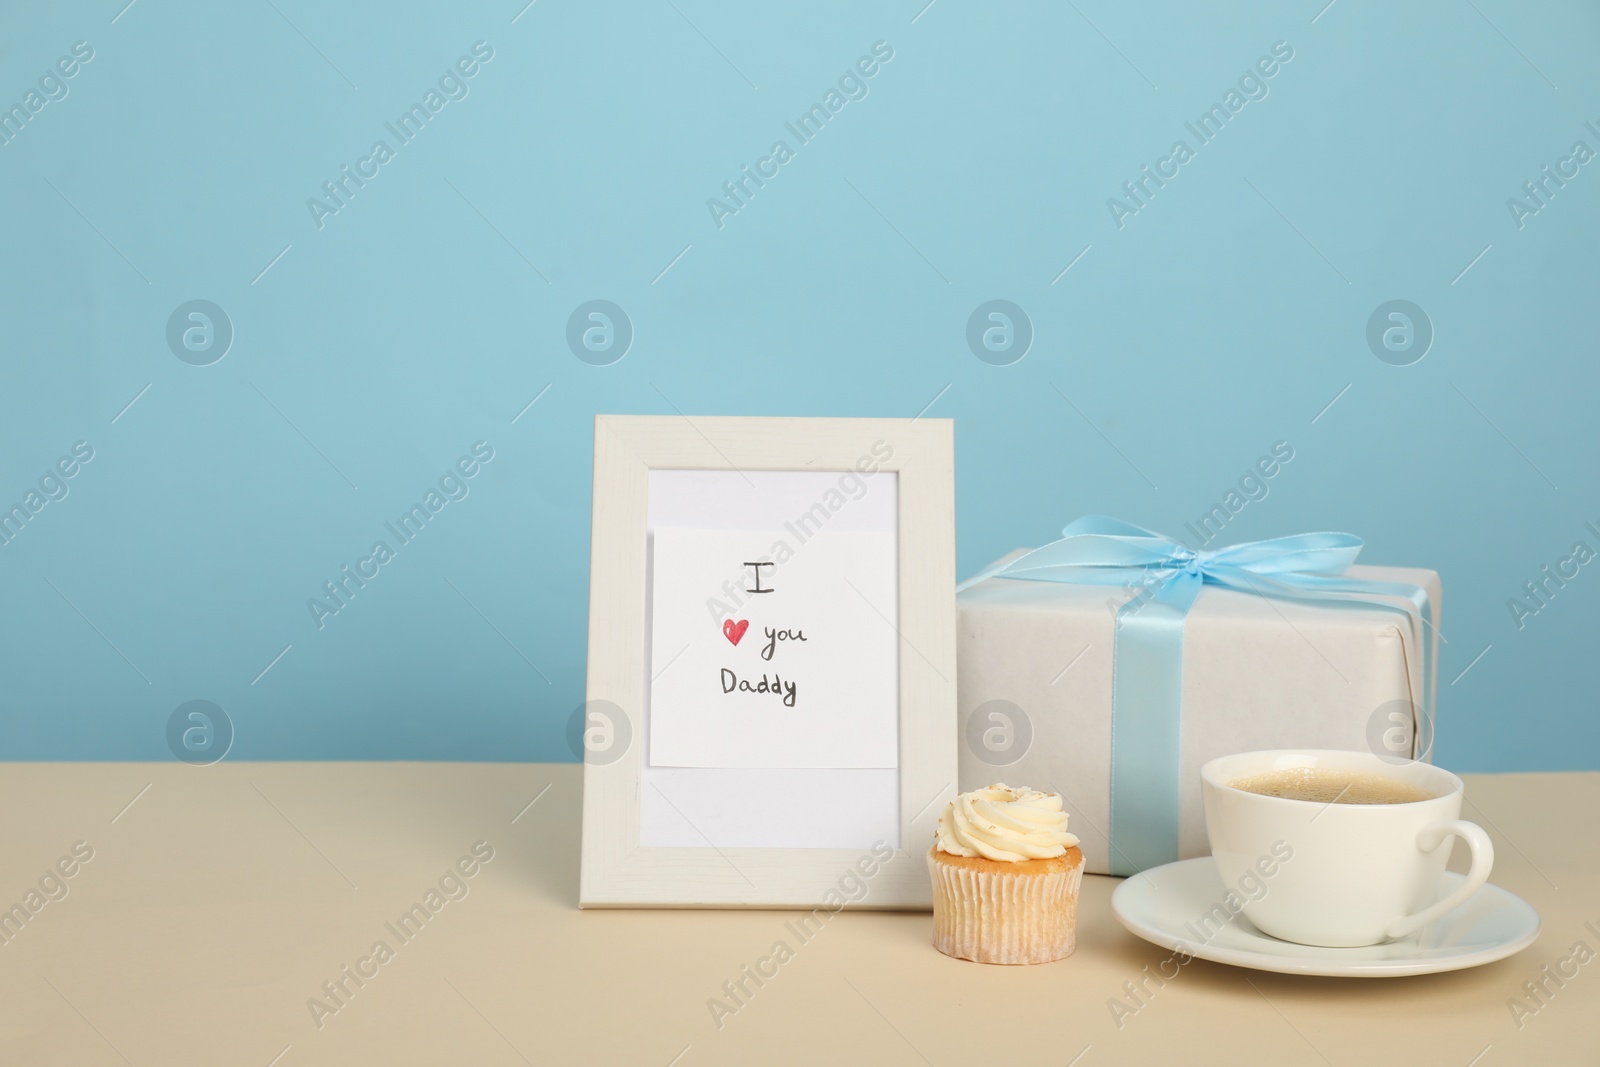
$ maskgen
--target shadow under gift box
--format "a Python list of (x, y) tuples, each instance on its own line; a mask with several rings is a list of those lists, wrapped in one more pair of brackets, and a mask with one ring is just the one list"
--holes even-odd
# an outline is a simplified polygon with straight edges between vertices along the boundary
[[(1434, 730), (1423, 704), (1423, 640), (1433, 643), (1428, 661), (1436, 666), (1441, 587), (1436, 571), (1356, 565), (1347, 572), (1350, 578), (1409, 583), (1427, 590), (1435, 627), (1426, 630), (1410, 600), (1385, 596), (1381, 604), (1316, 603), (1260, 596), (1206, 585), (1185, 620), (1179, 742), (1178, 854), (1172, 860), (1209, 854), (1198, 769), (1212, 758), (1239, 752), (1283, 748), (1329, 748), (1430, 759)], [(1060, 793), (1080, 839), (1087, 873), (1112, 873), (1110, 840), (1115, 611), (1135, 594), (1117, 585), (1086, 585), (996, 577), (958, 594), (959, 789), (966, 792), (998, 781)]]

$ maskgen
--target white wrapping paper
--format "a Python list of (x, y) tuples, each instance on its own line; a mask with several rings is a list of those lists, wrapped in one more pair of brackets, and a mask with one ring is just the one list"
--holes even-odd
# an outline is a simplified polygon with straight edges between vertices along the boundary
[[(1186, 619), (1180, 741), (1179, 857), (1208, 854), (1198, 769), (1211, 758), (1242, 751), (1281, 748), (1332, 748), (1430, 757), (1434, 723), (1422, 719), (1422, 641), (1433, 642), (1432, 662), (1437, 670), (1437, 629), (1426, 631), (1410, 602), (1396, 597), (1383, 602), (1405, 610), (1272, 599), (1206, 586)], [(1089, 873), (1109, 873), (1114, 611), (1131, 595), (1118, 587), (992, 578), (958, 594), (958, 707), (961, 725), (959, 790), (968, 791), (999, 781), (1062, 794)], [(1349, 577), (1415, 584), (1427, 589), (1438, 625), (1441, 589), (1436, 571), (1355, 565)]]

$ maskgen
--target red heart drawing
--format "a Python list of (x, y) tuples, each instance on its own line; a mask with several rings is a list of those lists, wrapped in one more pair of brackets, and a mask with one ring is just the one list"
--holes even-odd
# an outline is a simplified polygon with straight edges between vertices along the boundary
[(723, 632), (726, 638), (735, 646), (739, 643), (749, 627), (749, 620), (741, 620), (736, 623), (729, 618), (723, 622)]

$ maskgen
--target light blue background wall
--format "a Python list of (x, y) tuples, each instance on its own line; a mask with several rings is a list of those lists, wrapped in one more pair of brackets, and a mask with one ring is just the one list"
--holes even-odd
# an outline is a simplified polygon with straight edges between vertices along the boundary
[[(1590, 564), (1519, 630), (1506, 601), (1600, 523), (1594, 419), (1600, 163), (1589, 164), (1519, 229), (1506, 201), (1600, 125), (1599, 11), (1585, 3), (1260, 4), (809, 4), (782, 11), (693, 0), (443, 4), (6, 4), (0, 35), (0, 103), (15, 103), (80, 39), (95, 55), (0, 153), (4, 254), (0, 258), (0, 500), (9, 506), (80, 439), (95, 456), (0, 554), (0, 757), (167, 760), (166, 720), (185, 700), (214, 700), (237, 728), (231, 758), (569, 759), (563, 724), (583, 695), (592, 416), (597, 412), (946, 416), (958, 425), (959, 564), (964, 573), (1089, 511), (1180, 533), (1280, 439), (1296, 457), (1228, 527), (1223, 542), (1331, 527), (1364, 535), (1369, 562), (1436, 566), (1446, 587), (1439, 759), (1464, 770), (1600, 767), (1596, 699), (1600, 564)], [(357, 598), (319, 630), (305, 604), (480, 439), (495, 459)], [(894, 59), (721, 229), (705, 205), (880, 40)], [(480, 39), (494, 59), (322, 229), (306, 206)], [(1117, 227), (1106, 204), (1281, 40), (1294, 57), (1146, 207)], [(972, 309), (996, 297), (1020, 304), (1037, 332), (1027, 356), (1009, 367), (980, 362), (964, 340)], [(1437, 333), (1425, 358), (1409, 367), (1380, 362), (1364, 340), (1368, 315), (1391, 298), (1417, 302)], [(164, 338), (173, 309), (195, 298), (223, 307), (237, 333), (225, 358), (207, 367), (180, 362)], [(624, 307), (637, 335), (620, 363), (593, 367), (566, 346), (568, 315), (596, 297)]]

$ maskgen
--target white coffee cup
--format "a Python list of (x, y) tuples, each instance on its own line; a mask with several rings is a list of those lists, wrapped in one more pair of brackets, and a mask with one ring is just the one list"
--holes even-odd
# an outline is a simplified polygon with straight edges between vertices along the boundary
[[(1225, 885), (1263, 884), (1261, 895), (1241, 901), (1244, 914), (1262, 933), (1300, 944), (1334, 947), (1364, 946), (1405, 937), (1463, 903), (1486, 882), (1494, 859), (1491, 841), (1479, 825), (1459, 819), (1465, 784), (1454, 774), (1423, 762), (1400, 763), (1369, 753), (1328, 750), (1279, 750), (1237, 754), (1212, 760), (1201, 768), (1203, 800), (1213, 858)], [(1384, 777), (1422, 789), (1431, 799), (1393, 804), (1322, 803), (1263, 795), (1232, 787), (1232, 781), (1293, 768), (1313, 768)], [(1465, 840), (1472, 851), (1471, 867), (1463, 884), (1439, 900), (1440, 883), (1456, 836)]]

